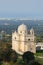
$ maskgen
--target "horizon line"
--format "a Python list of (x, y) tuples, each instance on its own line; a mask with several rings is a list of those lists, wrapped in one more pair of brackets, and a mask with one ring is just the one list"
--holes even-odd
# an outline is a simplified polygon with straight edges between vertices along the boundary
[(12, 19), (17, 20), (43, 20), (43, 19), (37, 18), (13, 18), (15, 17), (4, 18), (6, 17), (2, 18), (0, 16), (0, 20), (14, 20)]

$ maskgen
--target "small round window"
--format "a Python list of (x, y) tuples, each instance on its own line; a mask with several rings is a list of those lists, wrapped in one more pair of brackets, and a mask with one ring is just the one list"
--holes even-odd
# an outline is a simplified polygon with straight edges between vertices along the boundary
[(30, 39), (27, 40), (30, 41)]

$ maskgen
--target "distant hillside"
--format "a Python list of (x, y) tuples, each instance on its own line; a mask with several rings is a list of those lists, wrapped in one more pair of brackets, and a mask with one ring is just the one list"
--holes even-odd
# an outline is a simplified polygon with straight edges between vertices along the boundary
[(3, 30), (10, 34), (11, 34), (13, 30), (15, 31), (19, 25), (23, 23), (27, 25), (29, 30), (30, 29), (33, 27), (35, 31), (35, 34), (43, 34), (43, 20), (0, 20), (0, 31)]

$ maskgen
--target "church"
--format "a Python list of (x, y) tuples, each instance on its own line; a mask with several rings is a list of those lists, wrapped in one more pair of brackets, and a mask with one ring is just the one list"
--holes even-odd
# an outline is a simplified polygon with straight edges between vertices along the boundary
[(28, 32), (28, 28), (25, 24), (21, 24), (20, 26), (19, 24), (17, 31), (13, 32), (12, 35), (12, 49), (16, 51), (17, 53), (22, 54), (27, 51), (30, 51), (34, 53), (36, 52), (36, 47), (35, 40), (34, 29), (32, 27)]

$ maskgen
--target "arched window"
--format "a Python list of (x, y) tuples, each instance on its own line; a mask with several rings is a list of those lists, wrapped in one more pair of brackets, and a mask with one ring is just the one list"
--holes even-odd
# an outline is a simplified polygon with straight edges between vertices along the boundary
[(30, 39), (27, 40), (30, 41)]
[(16, 40), (16, 37), (15, 38)]
[(22, 31), (19, 32), (22, 33)]

